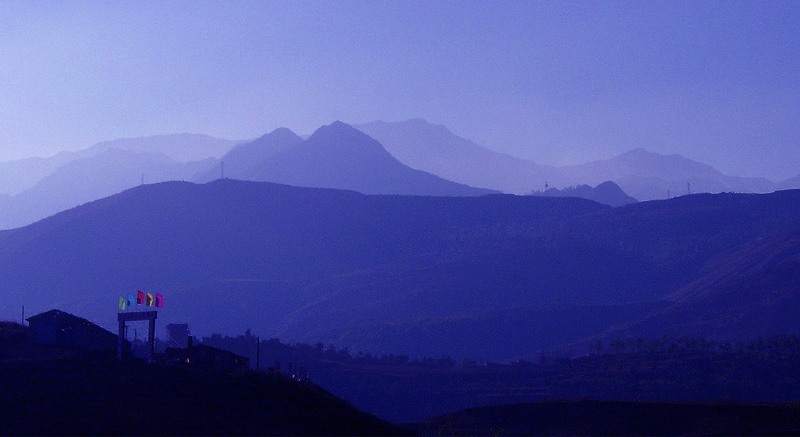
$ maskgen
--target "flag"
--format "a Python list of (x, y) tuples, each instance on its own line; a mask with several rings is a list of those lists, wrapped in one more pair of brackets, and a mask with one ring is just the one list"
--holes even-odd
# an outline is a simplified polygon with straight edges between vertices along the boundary
[(136, 303), (140, 305), (145, 303), (145, 294), (141, 291), (137, 291), (137, 298)]
[(136, 301), (133, 293), (129, 292), (127, 295), (127, 306), (133, 306)]
[(152, 293), (147, 293), (146, 296), (146, 305), (151, 307), (154, 306), (154, 297)]
[(125, 310), (127, 305), (127, 301), (124, 297), (120, 296), (119, 298), (119, 302), (118, 304), (119, 310)]
[(163, 299), (163, 295), (159, 293), (156, 293), (155, 298), (155, 306), (159, 308), (163, 307), (164, 302)]

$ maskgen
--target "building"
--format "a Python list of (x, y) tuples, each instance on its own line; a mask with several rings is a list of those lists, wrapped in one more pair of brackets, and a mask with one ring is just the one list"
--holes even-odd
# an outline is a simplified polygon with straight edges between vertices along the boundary
[(118, 336), (87, 320), (59, 310), (55, 309), (26, 318), (30, 334), (34, 341), (39, 344), (64, 347), (72, 347), (92, 351), (116, 351), (118, 346)]
[(162, 357), (165, 362), (212, 370), (221, 371), (227, 371), (231, 372), (245, 370), (249, 369), (249, 359), (235, 354), (229, 351), (201, 344), (194, 347), (190, 336), (188, 348), (167, 348)]
[(184, 348), (188, 347), (189, 328), (189, 324), (169, 324), (166, 326), (168, 334), (168, 339), (167, 346), (173, 348)]

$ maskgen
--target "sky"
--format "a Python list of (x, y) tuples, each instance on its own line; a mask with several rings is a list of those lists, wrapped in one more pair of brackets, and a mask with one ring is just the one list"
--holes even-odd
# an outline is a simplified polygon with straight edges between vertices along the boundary
[(656, 1), (476, 1), (386, 0), (342, 1), (122, 1), (0, 0), (0, 161), (86, 148), (102, 140), (188, 132), (236, 140), (253, 138), (283, 126), (305, 135), (338, 119), (353, 124), (423, 118), (488, 148), (543, 164), (564, 165), (609, 158), (638, 147), (662, 154), (676, 153), (711, 165), (727, 174), (783, 180), (800, 174), (800, 1)]

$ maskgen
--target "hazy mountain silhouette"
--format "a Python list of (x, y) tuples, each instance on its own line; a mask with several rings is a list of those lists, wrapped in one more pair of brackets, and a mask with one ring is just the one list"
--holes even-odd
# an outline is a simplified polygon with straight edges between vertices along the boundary
[(491, 190), (479, 189), (448, 181), (428, 173), (407, 167), (387, 152), (379, 142), (360, 131), (342, 122), (336, 122), (320, 128), (306, 140), (287, 150), (273, 154), (252, 167), (245, 179), (249, 180), (273, 182), (299, 186), (347, 189), (369, 194), (400, 194), (466, 196), (489, 194)]
[(393, 156), (410, 167), (432, 173), (445, 179), (476, 187), (484, 187), (509, 193), (524, 194), (552, 179), (554, 168), (538, 165), (533, 162), (493, 151), (480, 146), (469, 140), (455, 135), (442, 125), (433, 125), (422, 119), (412, 119), (393, 123), (378, 121), (353, 126), (379, 141)]
[(32, 187), (14, 196), (0, 199), (0, 228), (6, 229), (25, 225), (80, 204), (114, 194), (142, 183), (147, 183), (186, 179), (196, 172), (214, 164), (211, 160), (179, 163), (162, 154), (133, 152), (125, 150), (106, 149), (96, 155), (75, 160), (62, 165), (39, 181)]
[(234, 145), (234, 141), (226, 140), (198, 134), (175, 134), (144, 137), (120, 139), (98, 143), (86, 149), (70, 152), (62, 152), (49, 157), (35, 157), (10, 161), (0, 162), (0, 194), (14, 195), (32, 187), (45, 177), (56, 171), (60, 167), (73, 161), (90, 157), (110, 149), (125, 150), (135, 152), (163, 154), (179, 162), (184, 162), (204, 160), (210, 157), (220, 157)]
[(636, 149), (613, 158), (578, 165), (559, 167), (539, 165), (531, 161), (491, 151), (453, 134), (443, 126), (430, 124), (420, 118), (401, 122), (390, 123), (378, 121), (354, 126), (380, 141), (400, 161), (412, 167), (427, 171), (452, 181), (518, 194), (545, 189), (545, 185), (557, 188), (585, 185), (595, 186), (605, 181), (613, 181), (632, 197), (641, 200), (662, 199), (683, 194), (705, 192), (770, 192), (778, 189), (778, 185), (764, 178), (746, 178), (724, 175), (712, 167), (677, 155), (664, 156), (641, 149)]
[(143, 137), (118, 139), (98, 143), (90, 147), (88, 151), (94, 153), (100, 152), (110, 149), (116, 149), (134, 152), (163, 154), (176, 161), (180, 162), (201, 161), (210, 158), (219, 158), (231, 149), (238, 142), (230, 140), (217, 138), (201, 134), (183, 133), (179, 134), (159, 135)]
[(48, 158), (35, 157), (10, 161), (0, 162), (0, 193), (8, 195), (15, 195), (31, 187), (43, 178), (54, 171), (62, 165), (78, 158), (75, 153), (69, 152), (63, 152)]
[[(338, 347), (364, 345), (414, 355), (447, 346), (446, 336), (461, 335), (440, 353), (461, 352), (470, 339), (476, 357), (500, 359), (529, 354), (555, 336), (566, 342), (601, 332), (616, 324), (680, 308), (676, 305), (726, 290), (723, 279), (734, 273), (761, 279), (748, 290), (764, 302), (781, 292), (782, 315), (797, 311), (795, 279), (795, 242), (778, 252), (785, 234), (796, 241), (800, 212), (800, 190), (763, 195), (697, 195), (611, 208), (584, 199), (499, 195), (474, 197), (376, 196), (341, 190), (304, 188), (266, 183), (220, 180), (203, 185), (173, 182), (142, 186), (69, 210), (26, 227), (0, 233), (0, 279), (6, 288), (0, 318), (14, 318), (23, 304), (32, 313), (57, 307), (114, 327), (116, 296), (137, 289), (163, 293), (168, 303), (159, 316), (160, 323), (189, 322), (197, 333), (257, 331), (262, 337), (278, 335), (287, 340), (335, 339)], [(753, 299), (707, 299), (705, 312), (742, 314)], [(794, 327), (771, 318), (769, 311), (756, 311), (764, 325)], [(686, 291), (706, 280), (710, 284), (695, 292)], [(741, 268), (740, 258), (758, 269)], [(646, 333), (661, 336), (657, 324)], [(683, 324), (690, 327), (693, 319), (683, 318)]]
[(686, 158), (676, 154), (666, 156), (654, 153), (638, 148), (610, 159), (595, 161), (580, 165), (563, 167), (559, 168), (561, 175), (554, 183), (567, 183), (596, 184), (609, 180), (616, 182), (626, 193), (641, 201), (659, 199), (691, 193), (746, 192), (766, 193), (777, 189), (777, 184), (762, 178), (746, 178), (724, 175), (712, 167)]
[(610, 181), (607, 181), (593, 188), (587, 185), (582, 185), (575, 187), (569, 187), (562, 190), (551, 188), (544, 191), (534, 191), (529, 194), (536, 196), (555, 197), (579, 197), (588, 199), (611, 206), (621, 206), (629, 204), (636, 203), (636, 199), (629, 196), (616, 184)]
[(800, 189), (800, 175), (794, 177), (784, 181), (780, 184), (782, 189)]
[(304, 141), (288, 128), (279, 128), (250, 142), (242, 143), (234, 147), (221, 158), (222, 164), (204, 172), (195, 175), (192, 180), (196, 182), (208, 182), (222, 177), (224, 172), (224, 177), (236, 179), (247, 179), (250, 175), (258, 170), (253, 169), (274, 154), (288, 150)]

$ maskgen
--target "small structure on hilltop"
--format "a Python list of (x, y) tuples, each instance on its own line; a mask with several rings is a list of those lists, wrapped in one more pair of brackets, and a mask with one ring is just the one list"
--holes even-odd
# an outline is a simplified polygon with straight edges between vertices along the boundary
[(157, 311), (144, 311), (140, 312), (118, 313), (118, 325), (119, 323), (117, 341), (118, 347), (117, 352), (118, 360), (122, 360), (125, 340), (126, 322), (133, 321), (148, 321), (148, 338), (147, 342), (148, 346), (148, 362), (152, 362), (155, 346), (155, 321), (157, 317)]
[(196, 346), (193, 345), (193, 338), (189, 336), (187, 348), (167, 348), (163, 355), (163, 359), (168, 363), (172, 363), (194, 367), (214, 370), (219, 371), (236, 371), (247, 370), (249, 367), (249, 359), (238, 355), (226, 350), (201, 344)]
[(168, 324), (166, 327), (168, 334), (168, 347), (177, 348), (184, 348), (188, 347), (189, 329), (189, 325), (184, 323), (184, 324), (174, 324)]
[(53, 309), (27, 318), (31, 337), (39, 344), (66, 347), (74, 347), (92, 351), (116, 351), (118, 346), (118, 339), (116, 335), (85, 319), (57, 309)]

